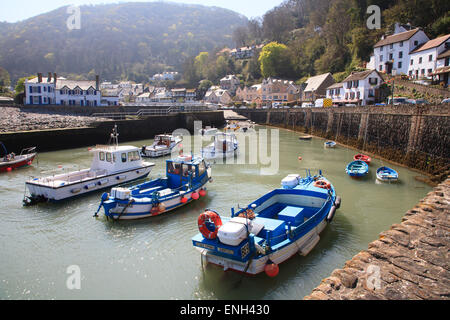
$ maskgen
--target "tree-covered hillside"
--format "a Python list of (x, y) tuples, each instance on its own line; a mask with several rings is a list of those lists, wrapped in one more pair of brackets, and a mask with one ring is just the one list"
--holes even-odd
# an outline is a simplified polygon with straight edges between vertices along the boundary
[(95, 74), (100, 74), (103, 80), (127, 79), (138, 81), (146, 81), (150, 75), (167, 70), (178, 70), (184, 62), (185, 58), (197, 54), (202, 51), (210, 51), (217, 47), (233, 46), (232, 33), (236, 27), (245, 25), (248, 21), (245, 17), (229, 10), (221, 8), (158, 2), (150, 3), (126, 3), (107, 5), (81, 6), (81, 29), (68, 30), (66, 23), (70, 15), (65, 7), (16, 23), (0, 23), (0, 65), (8, 71), (13, 82), (21, 77), (36, 73), (53, 71), (59, 74), (93, 78)]

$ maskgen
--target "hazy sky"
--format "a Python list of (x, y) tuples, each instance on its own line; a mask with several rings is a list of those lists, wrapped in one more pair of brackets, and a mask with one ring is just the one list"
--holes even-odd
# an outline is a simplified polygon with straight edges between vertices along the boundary
[[(15, 22), (29, 18), (39, 14), (48, 12), (63, 6), (68, 5), (99, 4), (127, 2), (154, 2), (156, 1), (132, 0), (128, 1), (110, 0), (69, 0), (65, 1), (61, 0), (0, 0), (0, 21)], [(199, 4), (209, 6), (216, 6), (226, 8), (242, 14), (248, 17), (248, 18), (262, 16), (264, 13), (283, 2), (283, 0), (173, 0), (164, 2), (174, 2), (195, 4)]]

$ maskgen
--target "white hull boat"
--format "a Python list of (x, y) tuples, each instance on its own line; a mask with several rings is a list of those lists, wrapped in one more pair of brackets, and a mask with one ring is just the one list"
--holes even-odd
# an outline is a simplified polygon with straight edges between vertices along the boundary
[(219, 133), (214, 136), (214, 142), (207, 146), (201, 149), (201, 154), (204, 159), (210, 160), (217, 159), (226, 158), (234, 156), (238, 154), (238, 143), (237, 139), (235, 135), (231, 133)]
[(169, 135), (157, 135), (154, 140), (154, 143), (150, 146), (143, 146), (141, 150), (141, 156), (144, 157), (155, 158), (170, 155), (174, 149), (178, 147), (182, 141), (181, 137)]

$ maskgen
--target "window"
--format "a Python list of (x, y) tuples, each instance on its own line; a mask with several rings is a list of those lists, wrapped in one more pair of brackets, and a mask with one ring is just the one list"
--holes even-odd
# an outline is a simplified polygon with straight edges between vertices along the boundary
[(432, 69), (428, 69), (428, 74), (431, 74), (432, 73)]
[(184, 177), (189, 177), (191, 174), (194, 179), (196, 176), (196, 171), (194, 166), (190, 164), (183, 164), (182, 167), (182, 172)]
[(100, 153), (99, 151), (99, 160), (101, 161), (105, 161), (105, 154), (102, 150)]
[(379, 71), (382, 71), (382, 65), (379, 65)]
[(433, 54), (429, 55), (429, 61), (431, 62), (433, 59), (433, 55), (431, 55)]
[(127, 154), (126, 153), (122, 153), (121, 155), (121, 159), (123, 163), (127, 162)]
[(134, 151), (132, 152), (128, 152), (128, 155), (129, 161), (136, 161), (140, 160), (140, 157), (138, 151)]
[(423, 63), (422, 62), (422, 57), (419, 57), (419, 64)]
[(389, 60), (393, 60), (393, 55), (391, 52), (389, 55)]
[(393, 49), (393, 44), (390, 44), (390, 49)]
[(415, 60), (411, 59), (410, 61), (410, 65), (413, 65), (414, 62), (413, 61)]
[(380, 55), (380, 62), (384, 61), (383, 60), (383, 55)]
[(424, 75), (425, 73), (425, 69), (421, 69), (421, 74)]
[(403, 47), (403, 42), (402, 40), (399, 44), (400, 47)]
[(369, 84), (374, 85), (376, 85), (378, 82), (378, 78), (369, 78)]
[(398, 62), (398, 67), (399, 69), (402, 68), (402, 62)]
[(206, 170), (206, 166), (204, 161), (202, 161), (199, 165), (198, 167), (199, 175), (200, 177)]
[(399, 53), (399, 58), (402, 58), (403, 57), (403, 53), (401, 50)]
[(414, 46), (417, 46), (418, 45), (418, 41), (416, 41), (418, 40), (414, 41)]
[(169, 162), (167, 168), (168, 173), (170, 174), (174, 174), (179, 175), (181, 171), (181, 165), (182, 164), (178, 163)]
[(108, 162), (112, 162), (112, 158), (111, 153), (107, 152), (109, 153), (106, 153), (106, 161)]

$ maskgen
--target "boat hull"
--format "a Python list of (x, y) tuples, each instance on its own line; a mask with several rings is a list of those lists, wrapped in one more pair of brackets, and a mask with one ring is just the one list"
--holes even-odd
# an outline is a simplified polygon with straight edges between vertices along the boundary
[(319, 234), (324, 230), (328, 223), (324, 219), (321, 223), (302, 237), (288, 245), (272, 253), (251, 260), (250, 264), (223, 257), (214, 254), (205, 249), (195, 248), (201, 252), (203, 261), (223, 268), (224, 271), (231, 270), (249, 275), (254, 275), (259, 274), (265, 271), (265, 267), (269, 259), (276, 264), (280, 264), (286, 261), (298, 253), (303, 256), (305, 256), (316, 246), (320, 239)]
[(47, 185), (34, 182), (32, 180), (25, 183), (31, 195), (29, 198), (33, 199), (37, 199), (54, 202), (65, 200), (72, 198), (77, 197), (96, 191), (141, 179), (147, 177), (154, 166), (147, 166), (149, 167), (138, 168), (131, 170), (84, 180), (82, 181), (61, 186), (54, 185)]
[(384, 182), (394, 182), (398, 180), (398, 173), (394, 170), (390, 168), (384, 167), (382, 167), (378, 169), (376, 174), (377, 180)]
[[(0, 162), (0, 172), (5, 172), (22, 167), (30, 165), (31, 163), (34, 159), (36, 155), (37, 154), (29, 154), (31, 155), (26, 155), (21, 159), (16, 160), (18, 161)], [(10, 168), (12, 169), (7, 169)]]

